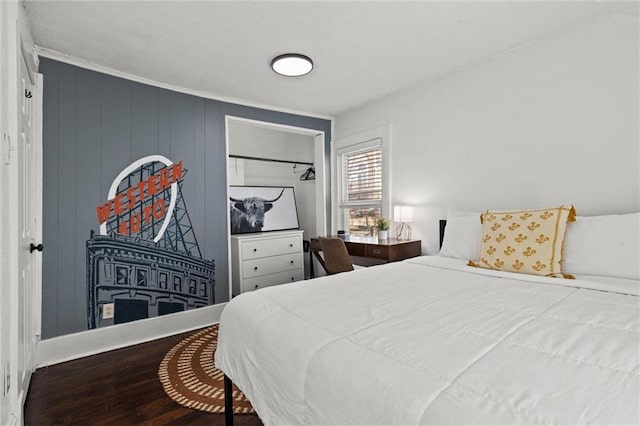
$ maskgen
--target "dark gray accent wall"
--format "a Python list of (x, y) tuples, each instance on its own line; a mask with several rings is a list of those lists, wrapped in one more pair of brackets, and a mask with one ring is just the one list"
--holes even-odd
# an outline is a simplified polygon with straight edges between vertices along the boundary
[(86, 242), (92, 229), (98, 233), (96, 206), (106, 201), (108, 189), (115, 177), (129, 164), (142, 157), (155, 154), (163, 155), (174, 161), (182, 161), (188, 173), (181, 188), (203, 257), (215, 261), (215, 301), (228, 301), (228, 255), (225, 136), (225, 116), (229, 115), (324, 131), (326, 136), (325, 155), (329, 165), (331, 130), (331, 121), (327, 120), (222, 102), (179, 93), (99, 73), (45, 58), (41, 58), (40, 71), (44, 76), (43, 135), (43, 211), (43, 241), (46, 248), (43, 254), (43, 279), (42, 338), (49, 338), (87, 330)]

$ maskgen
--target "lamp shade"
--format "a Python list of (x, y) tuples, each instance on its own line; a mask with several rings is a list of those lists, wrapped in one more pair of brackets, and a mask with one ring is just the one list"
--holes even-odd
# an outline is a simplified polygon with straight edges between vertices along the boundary
[(413, 222), (414, 216), (414, 208), (411, 206), (402, 205), (394, 206), (394, 213), (393, 218), (394, 222), (400, 222), (404, 223)]

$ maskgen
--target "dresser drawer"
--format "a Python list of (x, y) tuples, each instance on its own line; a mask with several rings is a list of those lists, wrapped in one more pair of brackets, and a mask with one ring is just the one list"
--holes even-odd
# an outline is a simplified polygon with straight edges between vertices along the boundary
[(244, 261), (242, 266), (244, 278), (250, 278), (267, 274), (271, 274), (290, 270), (302, 268), (301, 257), (299, 253), (293, 253), (276, 256), (273, 256), (266, 258), (253, 259)]
[(302, 269), (288, 271), (251, 278), (245, 279), (243, 283), (243, 292), (255, 290), (275, 285), (293, 282), (303, 280), (304, 276)]
[(235, 296), (245, 291), (250, 291), (255, 289), (304, 279), (304, 272), (302, 239), (303, 231), (297, 230), (286, 231), (268, 232), (256, 234), (236, 235), (231, 235), (231, 265), (232, 295)]
[(242, 259), (245, 260), (271, 256), (287, 253), (297, 253), (301, 252), (301, 238), (296, 236), (290, 237), (276, 238), (265, 240), (243, 241), (241, 244)]

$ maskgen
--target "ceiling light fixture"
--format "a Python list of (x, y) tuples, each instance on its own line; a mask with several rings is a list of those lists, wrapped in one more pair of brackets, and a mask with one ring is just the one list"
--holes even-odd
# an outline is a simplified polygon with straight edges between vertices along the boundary
[(290, 53), (286, 54), (283, 54), (276, 57), (271, 61), (271, 67), (278, 74), (291, 77), (295, 77), (302, 76), (309, 73), (313, 68), (313, 61), (308, 57), (301, 54)]

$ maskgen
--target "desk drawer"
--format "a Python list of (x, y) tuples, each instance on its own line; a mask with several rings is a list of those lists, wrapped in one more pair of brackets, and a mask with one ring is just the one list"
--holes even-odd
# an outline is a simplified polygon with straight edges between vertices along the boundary
[(389, 247), (382, 245), (366, 245), (366, 256), (375, 258), (388, 259), (389, 257)]
[(367, 250), (366, 244), (350, 242), (348, 242), (344, 244), (346, 244), (347, 248), (348, 251), (351, 256), (358, 256), (365, 257), (367, 256), (366, 252), (366, 248)]
[(297, 236), (292, 237), (276, 238), (266, 240), (244, 241), (241, 244), (242, 260), (253, 259), (289, 253), (297, 253), (301, 252), (301, 238)]
[(273, 256), (266, 258), (253, 259), (244, 261), (242, 265), (243, 273), (243, 278), (251, 278), (268, 274), (272, 274), (290, 270), (302, 268), (302, 265), (300, 253), (293, 253), (277, 256)]
[(302, 280), (305, 278), (302, 269), (295, 270), (287, 271), (274, 274), (266, 275), (253, 278), (248, 278), (244, 280), (243, 287), (243, 292), (247, 291), (251, 291), (275, 285), (288, 283)]

